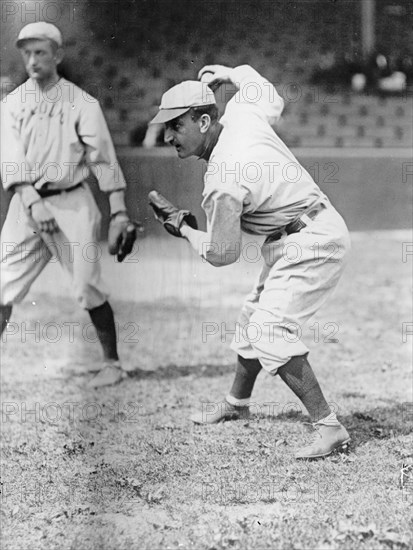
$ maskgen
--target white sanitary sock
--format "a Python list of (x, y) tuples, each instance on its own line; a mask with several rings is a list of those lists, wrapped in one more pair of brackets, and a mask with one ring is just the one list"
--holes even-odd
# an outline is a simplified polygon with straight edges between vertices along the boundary
[(315, 424), (320, 424), (328, 426), (339, 426), (340, 424), (336, 416), (336, 412), (331, 412), (328, 416), (316, 422)]
[(247, 398), (239, 399), (228, 394), (225, 399), (230, 404), (237, 407), (244, 407), (249, 406), (250, 400), (250, 398)]

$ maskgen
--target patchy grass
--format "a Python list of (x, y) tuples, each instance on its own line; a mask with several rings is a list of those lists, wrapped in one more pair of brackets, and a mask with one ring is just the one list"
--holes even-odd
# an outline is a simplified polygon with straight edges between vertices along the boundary
[[(353, 440), (349, 451), (320, 461), (298, 462), (293, 459), (294, 449), (306, 439), (308, 417), (282, 382), (263, 373), (257, 381), (251, 419), (204, 427), (190, 425), (187, 417), (195, 410), (218, 403), (231, 384), (233, 357), (225, 342), (231, 337), (221, 328), (230, 329), (258, 266), (242, 264), (223, 270), (213, 270), (188, 254), (173, 238), (156, 244), (159, 255), (154, 262), (154, 241), (143, 241), (139, 265), (116, 266), (105, 256), (105, 271), (120, 288), (113, 302), (119, 324), (120, 351), (131, 376), (119, 386), (95, 391), (85, 389), (90, 371), (100, 361), (99, 349), (87, 327), (89, 320), (57, 286), (53, 269), (14, 312), (15, 332), (2, 345), (2, 547), (13, 549), (155, 549), (159, 548), (234, 549), (350, 549), (407, 548), (412, 546), (411, 506), (413, 499), (411, 468), (412, 457), (411, 336), (402, 333), (403, 323), (411, 322), (409, 290), (412, 263), (402, 262), (402, 240), (409, 241), (408, 234), (355, 234), (351, 262), (333, 300), (320, 312), (305, 337), (311, 349), (310, 357), (328, 398), (334, 403)], [(205, 333), (206, 323), (219, 329), (216, 334)], [(335, 335), (331, 338), (331, 324), (335, 324)]]

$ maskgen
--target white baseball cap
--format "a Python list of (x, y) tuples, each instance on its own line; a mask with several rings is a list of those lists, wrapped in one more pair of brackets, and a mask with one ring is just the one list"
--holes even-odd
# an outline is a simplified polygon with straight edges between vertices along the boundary
[(150, 121), (150, 124), (163, 123), (167, 122), (186, 113), (190, 108), (215, 104), (215, 97), (213, 92), (206, 83), (197, 81), (185, 81), (173, 87), (163, 94), (158, 114)]
[(23, 42), (30, 39), (34, 39), (43, 40), (48, 39), (54, 41), (58, 46), (62, 46), (63, 41), (62, 36), (60, 31), (55, 25), (45, 22), (37, 22), (28, 24), (22, 28), (19, 34), (18, 38), (16, 42), (16, 47), (20, 48)]

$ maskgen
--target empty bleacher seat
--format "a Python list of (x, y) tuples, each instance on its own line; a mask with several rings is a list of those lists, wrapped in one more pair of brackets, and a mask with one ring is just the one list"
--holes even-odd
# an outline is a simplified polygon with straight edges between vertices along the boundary
[(342, 114), (338, 116), (338, 122), (339, 126), (346, 126), (347, 122), (347, 116)]

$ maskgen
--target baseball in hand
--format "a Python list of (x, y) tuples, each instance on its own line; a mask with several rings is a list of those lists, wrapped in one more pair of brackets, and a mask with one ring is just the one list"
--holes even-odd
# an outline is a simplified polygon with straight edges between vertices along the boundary
[(214, 73), (210, 71), (207, 71), (202, 74), (200, 81), (204, 83), (208, 84), (212, 81), (214, 77)]

